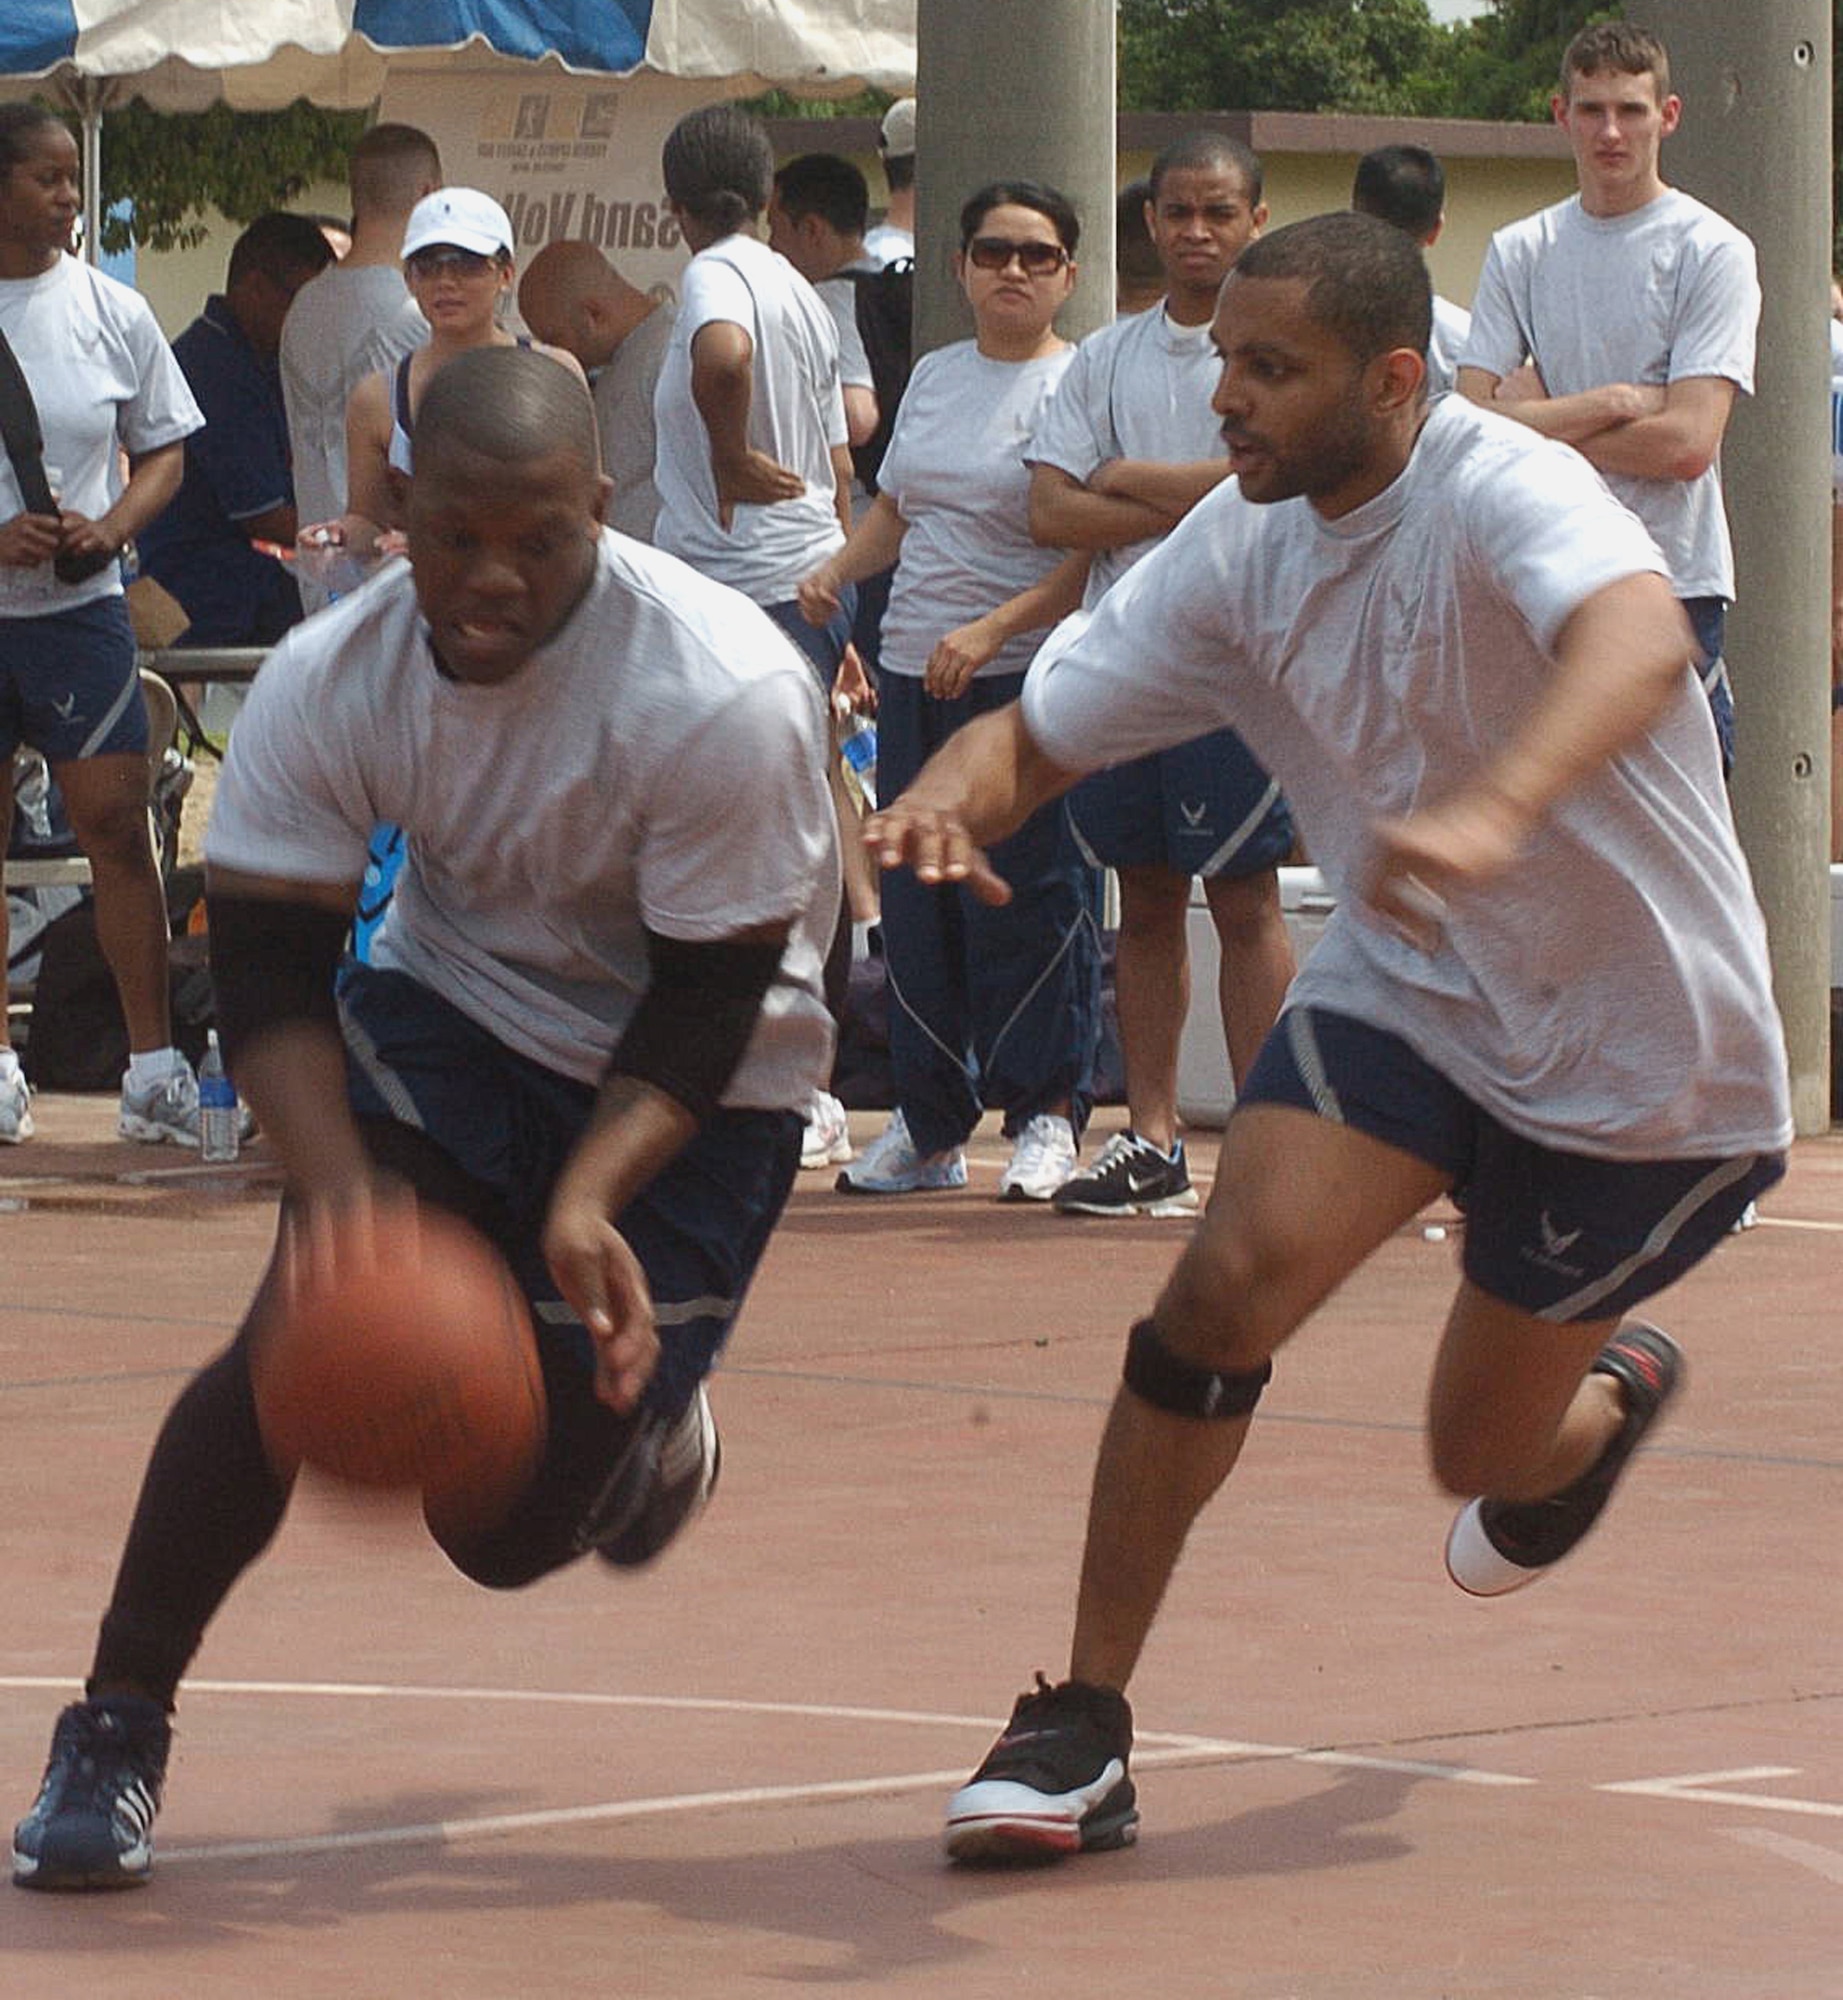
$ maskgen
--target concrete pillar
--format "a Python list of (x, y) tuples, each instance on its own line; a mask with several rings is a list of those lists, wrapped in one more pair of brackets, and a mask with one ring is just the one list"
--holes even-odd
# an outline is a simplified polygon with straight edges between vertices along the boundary
[(1747, 232), (1757, 246), (1764, 298), (1756, 396), (1737, 405), (1723, 452), (1723, 476), (1735, 543), (1737, 600), (1728, 623), (1727, 648), (1737, 705), (1738, 749), (1733, 794), (1736, 817), (1769, 926), (1776, 988), (1788, 1042), (1795, 1118), (1803, 1134), (1829, 1127), (1830, 904), (1828, 866), (1830, 474), (1828, 436), (1832, 24), (1827, 0), (1760, 0), (1738, 12), (1730, 0), (1654, 0), (1641, 17), (1665, 39), (1685, 113), (1663, 153), (1664, 178), (1715, 207)]
[(952, 272), (960, 206), (973, 191), (990, 180), (1017, 177), (1047, 182), (1072, 199), (1082, 224), (1079, 286), (1057, 322), (1064, 335), (1076, 339), (1113, 318), (1113, 211), (1115, 180), (1115, 14), (1113, 0), (917, 0), (917, 353), (969, 336), (972, 322)]

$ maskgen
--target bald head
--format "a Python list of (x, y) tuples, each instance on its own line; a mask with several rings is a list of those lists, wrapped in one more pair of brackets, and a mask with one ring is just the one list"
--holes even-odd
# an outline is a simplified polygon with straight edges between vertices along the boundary
[(628, 332), (652, 308), (654, 301), (619, 275), (596, 245), (580, 240), (557, 240), (546, 245), (529, 263), (518, 287), (519, 312), (536, 339), (569, 351), (587, 369), (605, 367)]
[(458, 452), (477, 454), (511, 467), (559, 453), (579, 461), (592, 482), (599, 474), (599, 446), (592, 403), (582, 380), (555, 359), (534, 350), (509, 345), (468, 350), (444, 364), (430, 381), (417, 411), (415, 433), (416, 474), (412, 495)]

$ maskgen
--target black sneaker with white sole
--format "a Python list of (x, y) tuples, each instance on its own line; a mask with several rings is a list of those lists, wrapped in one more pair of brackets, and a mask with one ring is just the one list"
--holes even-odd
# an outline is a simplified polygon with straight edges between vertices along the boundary
[(1052, 1206), (1058, 1213), (1100, 1216), (1140, 1216), (1161, 1217), (1194, 1214), (1200, 1200), (1189, 1178), (1183, 1142), (1177, 1139), (1169, 1156), (1132, 1131), (1113, 1134), (1088, 1170), (1065, 1181), (1052, 1197)]
[(1504, 1594), (1527, 1585), (1568, 1554), (1594, 1526), (1632, 1453), (1681, 1385), (1685, 1369), (1681, 1351), (1667, 1335), (1644, 1322), (1627, 1322), (1597, 1356), (1590, 1372), (1611, 1375), (1619, 1384), (1626, 1411), (1624, 1422), (1595, 1463), (1559, 1493), (1528, 1503), (1478, 1498), (1462, 1509), (1449, 1533), (1445, 1558), (1451, 1579), (1470, 1594), (1484, 1596)]
[(160, 1704), (132, 1696), (113, 1696), (70, 1704), (59, 1717), (38, 1798), (14, 1832), (13, 1880), (19, 1887), (44, 1890), (100, 1890), (135, 1886), (147, 1879), (152, 1863), (151, 1829), (160, 1803), (171, 1736), (169, 1719)]
[(620, 1568), (640, 1567), (654, 1560), (708, 1503), (718, 1481), (721, 1462), (721, 1443), (705, 1391), (700, 1383), (684, 1410), (674, 1419), (642, 1418), (576, 1535), (577, 1546)]
[(1137, 1836), (1136, 1792), (1127, 1770), (1132, 1740), (1131, 1709), (1124, 1695), (1074, 1680), (1053, 1686), (1039, 1673), (1035, 1690), (1018, 1698), (1008, 1725), (972, 1778), (950, 1801), (944, 1843), (948, 1856), (962, 1862), (1046, 1861), (1077, 1852), (1114, 1849), (1133, 1844)]

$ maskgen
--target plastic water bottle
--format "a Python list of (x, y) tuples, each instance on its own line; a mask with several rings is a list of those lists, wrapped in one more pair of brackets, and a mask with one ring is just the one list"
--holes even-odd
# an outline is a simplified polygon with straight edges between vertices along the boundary
[(877, 811), (877, 730), (872, 716), (860, 710), (847, 709), (840, 712), (838, 726), (838, 744), (843, 774), (848, 788), (867, 813)]
[(208, 1031), (208, 1046), (198, 1071), (200, 1154), (202, 1161), (220, 1163), (237, 1160), (240, 1142), (238, 1097), (234, 1086), (225, 1069), (216, 1030)]

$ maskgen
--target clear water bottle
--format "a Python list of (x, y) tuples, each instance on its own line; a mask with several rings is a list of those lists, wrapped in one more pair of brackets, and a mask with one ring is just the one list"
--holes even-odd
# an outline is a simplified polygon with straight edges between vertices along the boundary
[(865, 711), (844, 708), (839, 714), (837, 731), (840, 760), (847, 787), (866, 812), (873, 813), (877, 810), (877, 729), (873, 718)]
[(240, 1139), (240, 1117), (237, 1093), (224, 1065), (216, 1029), (208, 1032), (208, 1046), (198, 1071), (200, 1155), (205, 1162), (230, 1162), (238, 1159)]

